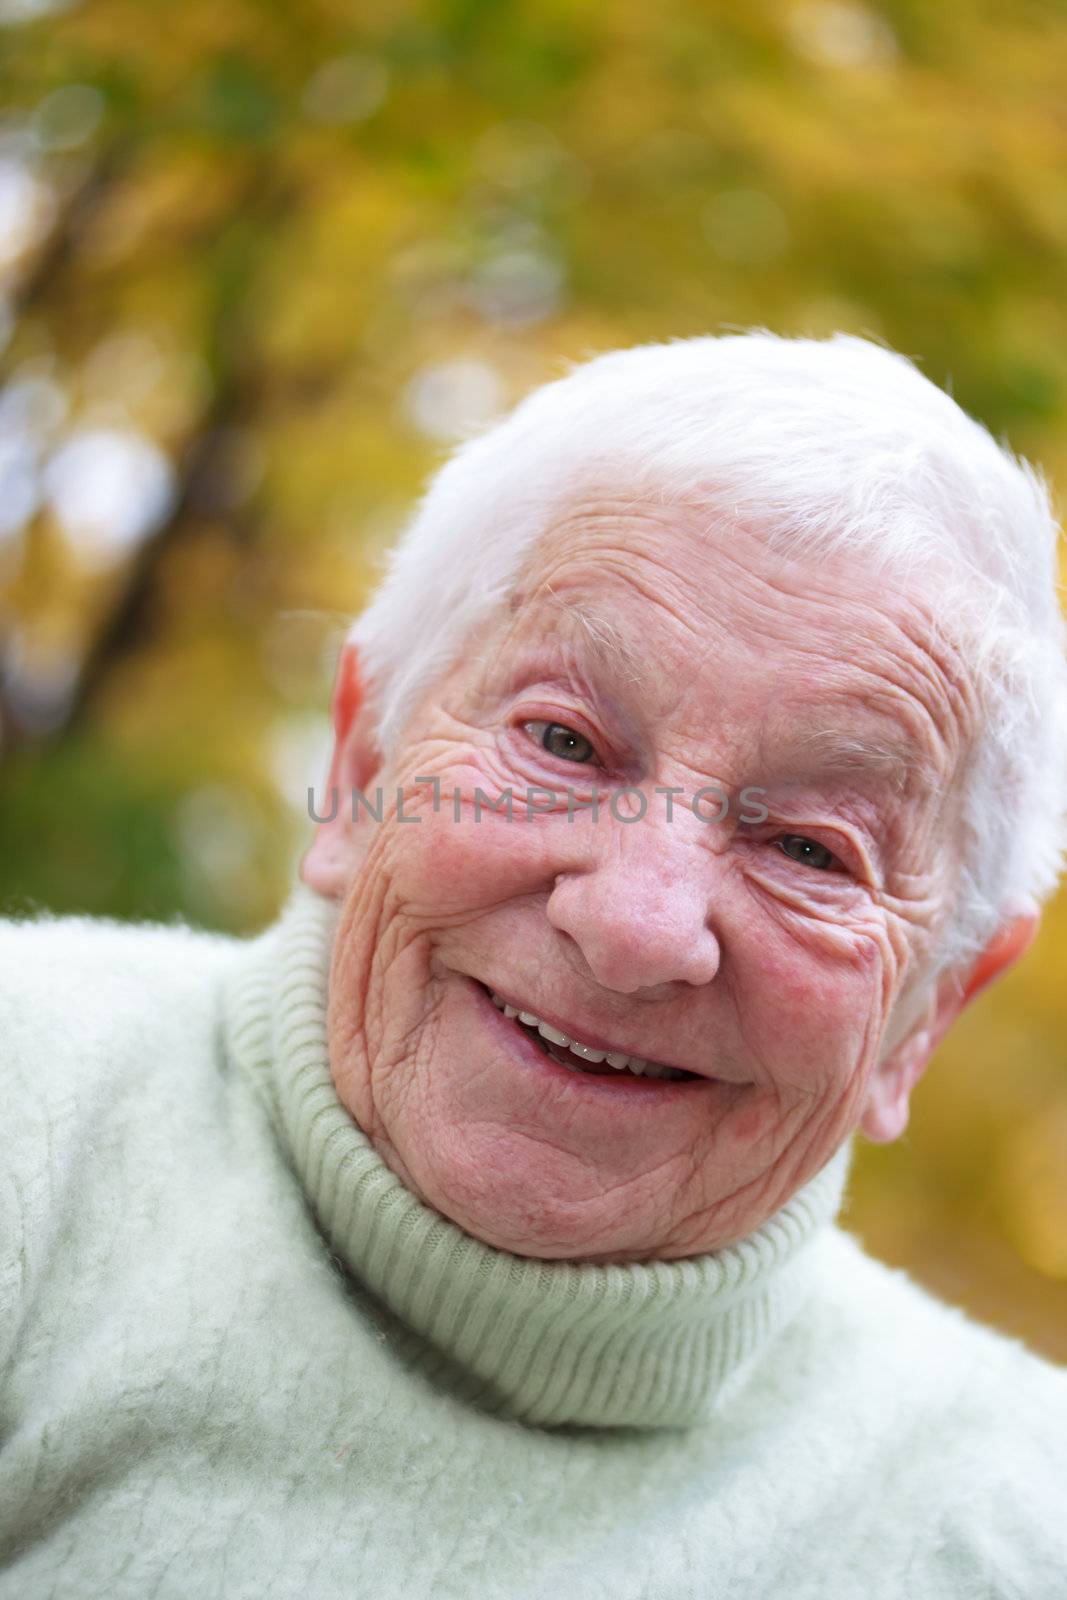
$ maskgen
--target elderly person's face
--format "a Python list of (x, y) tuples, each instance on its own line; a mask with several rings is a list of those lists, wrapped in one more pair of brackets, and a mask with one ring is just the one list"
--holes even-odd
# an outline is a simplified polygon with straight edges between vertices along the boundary
[[(750, 1232), (789, 1199), (858, 1125), (873, 1139), (893, 1139), (906, 1125), (908, 1094), (938, 1038), (966, 1000), (1026, 946), (1034, 918), (1009, 923), (961, 985), (919, 988), (949, 912), (957, 864), (959, 781), (978, 711), (961, 660), (933, 638), (927, 605), (843, 560), (799, 567), (772, 556), (758, 538), (707, 534), (707, 517), (604, 499), (575, 505), (539, 544), (513, 596), (417, 710), (389, 770), (376, 770), (352, 655), (344, 656), (335, 699), (338, 820), (321, 828), (302, 868), (308, 883), (343, 900), (332, 963), (328, 1021), (331, 1067), (339, 1095), (386, 1162), (413, 1192), (484, 1242), (528, 1256), (620, 1261), (701, 1254)], [(682, 1070), (688, 1077), (650, 1077), (575, 1054), (501, 1008), (504, 1002), (581, 1045)], [(392, 798), (382, 822), (351, 823), (350, 788), (407, 793), (401, 817)], [(528, 785), (556, 792), (554, 809), (527, 816)], [(511, 819), (487, 806), (509, 788), (517, 799)]]

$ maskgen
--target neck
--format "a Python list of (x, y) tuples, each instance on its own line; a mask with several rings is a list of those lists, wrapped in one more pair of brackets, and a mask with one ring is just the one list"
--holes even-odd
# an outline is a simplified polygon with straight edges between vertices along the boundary
[(227, 998), (227, 1046), (266, 1104), (277, 1136), (313, 1208), (324, 1239), (368, 1300), (368, 1313), (385, 1320), (406, 1357), (456, 1396), (502, 1415), (535, 1424), (652, 1427), (689, 1425), (709, 1416), (753, 1372), (776, 1334), (802, 1310), (812, 1282), (812, 1253), (826, 1237), (842, 1201), (851, 1150), (849, 1142), (777, 1212), (746, 1238), (710, 1254), (674, 1261), (602, 1265), (521, 1258), (477, 1240), (412, 1195), (384, 1163), (337, 1096), (329, 1070), (326, 1027), (327, 988), (339, 906), (299, 884), (279, 922), (250, 944), (234, 972)]

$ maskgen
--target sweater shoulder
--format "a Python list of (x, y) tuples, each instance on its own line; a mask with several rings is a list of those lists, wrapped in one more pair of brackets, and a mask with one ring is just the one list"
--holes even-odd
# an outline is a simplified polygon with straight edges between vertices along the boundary
[(0, 919), (0, 1096), (6, 1125), (18, 1133), (7, 1145), (0, 1173), (0, 1306), (22, 1288), (35, 1241), (43, 1245), (83, 1203), (87, 1175), (95, 1169), (118, 1172), (133, 1157), (140, 1140), (131, 1138), (133, 1122), (144, 1128), (168, 1124), (175, 1130), (198, 1100), (192, 1081), (218, 1072), (221, 999), (224, 978), (245, 947), (244, 941), (179, 923), (126, 923), (89, 917), (41, 915), (28, 920)]
[[(832, 1406), (843, 1395), (860, 1396), (872, 1439), (884, 1424), (916, 1459), (930, 1462), (934, 1476), (969, 1484), (974, 1495), (986, 1490), (993, 1501), (998, 1476), (1010, 1464), (1031, 1502), (1040, 1501), (1050, 1483), (1067, 1481), (1067, 1369), (1029, 1348), (1021, 1339), (984, 1324), (931, 1292), (902, 1269), (889, 1266), (867, 1253), (860, 1241), (840, 1228), (833, 1228), (822, 1255), (814, 1314), (800, 1332), (802, 1360)], [(819, 1350), (835, 1352), (831, 1367), (820, 1361)]]
[(219, 979), (244, 946), (241, 940), (181, 923), (126, 922), (85, 916), (44, 915), (27, 920), (0, 919), (0, 1071), (8, 1094), (18, 1094), (20, 1086), (39, 1103), (52, 1086), (68, 1094), (95, 1081), (97, 1088), (138, 1060), (141, 1070), (159, 1053), (162, 1032), (177, 1046), (184, 1028), (209, 1009)]
[(222, 981), (246, 945), (244, 940), (177, 922), (123, 922), (98, 917), (44, 915), (27, 920), (0, 919), (0, 1088), (11, 1116), (19, 1116), (24, 1145), (32, 1142), (32, 1130), (77, 1107), (96, 1110), (135, 1083), (139, 1098), (150, 1092), (153, 1078), (203, 1059), (205, 1040), (216, 1032)]
[(18, 986), (20, 974), (32, 983), (34, 977), (62, 963), (74, 973), (87, 968), (113, 968), (116, 959), (125, 958), (165, 961), (170, 954), (181, 952), (206, 958), (242, 945), (243, 941), (232, 935), (204, 929), (177, 918), (170, 921), (130, 920), (84, 914), (59, 914), (40, 909), (27, 916), (0, 915), (0, 993), (8, 993)]
[[(1022, 1340), (985, 1324), (923, 1286), (904, 1269), (890, 1266), (867, 1252), (860, 1239), (838, 1226), (830, 1230), (821, 1266), (820, 1316), (833, 1322), (843, 1347), (855, 1346), (885, 1362), (888, 1371), (908, 1367), (945, 1396), (988, 1390), (1007, 1405), (1008, 1397), (999, 1387), (1010, 1378), (1013, 1397), (1029, 1393), (1060, 1409), (1060, 1421), (1067, 1421), (1067, 1369), (1029, 1349)], [(967, 1383), (955, 1382), (953, 1374), (967, 1373)]]
[[(924, 1578), (902, 1592), (960, 1595), (1054, 1594), (1067, 1566), (1067, 1536), (1060, 1504), (1067, 1475), (1067, 1370), (1027, 1347), (1021, 1340), (981, 1323), (924, 1287), (906, 1272), (868, 1255), (861, 1242), (839, 1226), (829, 1230), (812, 1268), (815, 1280), (808, 1313), (788, 1331), (779, 1404), (805, 1418), (805, 1448), (817, 1451), (832, 1503), (845, 1506), (857, 1485), (879, 1484), (879, 1514), (915, 1543), (916, 1569)], [(854, 1512), (859, 1521), (868, 1514), (862, 1494)]]

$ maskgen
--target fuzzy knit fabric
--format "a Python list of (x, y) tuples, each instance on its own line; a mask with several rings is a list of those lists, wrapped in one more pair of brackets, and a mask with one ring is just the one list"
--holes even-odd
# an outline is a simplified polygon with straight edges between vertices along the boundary
[(1067, 1594), (1067, 1373), (941, 1303), (867, 1255), (838, 1223), (850, 1154), (848, 1144), (768, 1222), (738, 1245), (690, 1261), (606, 1266), (524, 1260), (480, 1243), (416, 1200), (387, 1169), (336, 1097), (326, 1061), (325, 1004), (336, 907), (298, 886), (278, 923), (248, 942), (183, 928), (54, 918), (0, 926), (0, 1600), (702, 1600), (1062, 1600)]

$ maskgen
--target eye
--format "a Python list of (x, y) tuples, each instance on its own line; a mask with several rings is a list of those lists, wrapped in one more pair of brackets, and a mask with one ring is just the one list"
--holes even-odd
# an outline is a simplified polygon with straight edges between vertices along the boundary
[(816, 841), (805, 836), (788, 834), (783, 836), (776, 842), (783, 853), (793, 860), (820, 871), (825, 871), (831, 868), (837, 863), (837, 859), (827, 847)]
[(596, 753), (590, 741), (574, 730), (559, 723), (540, 721), (531, 721), (523, 724), (524, 730), (548, 753), (562, 760), (578, 763), (585, 763), (595, 760)]

